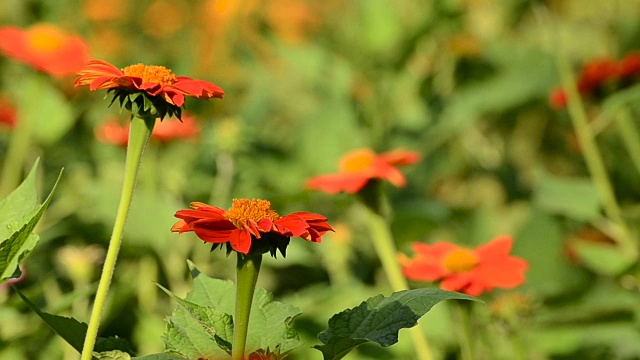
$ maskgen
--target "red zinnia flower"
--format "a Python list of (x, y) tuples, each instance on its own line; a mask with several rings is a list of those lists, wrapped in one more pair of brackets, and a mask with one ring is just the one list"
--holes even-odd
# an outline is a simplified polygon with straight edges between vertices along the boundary
[(226, 211), (220, 208), (202, 203), (194, 202), (190, 204), (192, 209), (180, 210), (175, 215), (180, 220), (172, 227), (171, 231), (180, 233), (192, 231), (201, 239), (206, 242), (212, 243), (216, 246), (226, 243), (234, 250), (247, 255), (252, 247), (264, 242), (274, 256), (276, 247), (284, 254), (284, 250), (288, 244), (289, 236), (300, 237), (306, 240), (319, 243), (323, 234), (333, 230), (323, 215), (305, 212), (298, 212), (284, 216), (280, 215), (270, 208), (270, 201), (255, 199), (234, 199), (232, 207)]
[(37, 24), (26, 30), (11, 26), (0, 27), (0, 51), (5, 55), (18, 61), (26, 63), (37, 69), (55, 76), (61, 76), (76, 73), (90, 58), (88, 47), (82, 38), (69, 36), (56, 26), (47, 24)]
[(400, 260), (403, 266), (403, 272), (408, 279), (422, 281), (434, 281), (441, 280), (440, 288), (447, 290), (463, 292), (473, 296), (477, 296), (494, 288), (513, 288), (525, 282), (524, 273), (528, 266), (526, 261), (517, 257), (509, 256), (513, 241), (510, 236), (500, 236), (490, 242), (475, 249), (469, 249), (447, 242), (439, 242), (432, 245), (421, 243), (414, 243), (413, 248), (417, 255), (412, 260), (402, 256)]
[[(154, 127), (151, 136), (151, 140), (155, 140), (162, 143), (178, 139), (187, 139), (192, 138), (198, 135), (200, 130), (194, 116), (184, 114), (181, 120), (174, 118), (158, 122)], [(129, 133), (129, 128), (128, 124), (122, 124), (114, 118), (103, 123), (95, 129), (95, 134), (97, 139), (102, 142), (126, 147), (128, 143)]]
[(371, 179), (381, 179), (386, 180), (398, 187), (402, 187), (406, 185), (406, 180), (403, 174), (399, 171), (395, 165), (403, 165), (415, 163), (420, 159), (418, 153), (401, 150), (394, 150), (381, 154), (377, 155), (370, 149), (359, 149), (347, 154), (341, 159), (340, 166), (340, 172), (336, 174), (323, 175), (312, 178), (307, 181), (306, 187), (310, 189), (317, 189), (332, 194), (342, 191), (350, 193), (355, 193), (362, 189)]
[(549, 103), (551, 107), (557, 110), (564, 108), (567, 104), (568, 99), (567, 96), (566, 92), (561, 88), (556, 88), (550, 93), (549, 98)]
[(138, 64), (126, 67), (121, 70), (109, 63), (101, 60), (92, 60), (79, 72), (79, 76), (75, 82), (75, 86), (89, 85), (91, 91), (106, 89), (125, 90), (130, 93), (145, 93), (154, 97), (159, 97), (171, 105), (181, 107), (185, 101), (185, 95), (201, 99), (222, 98), (224, 91), (219, 87), (211, 83), (182, 76), (175, 76), (172, 71), (162, 66)]

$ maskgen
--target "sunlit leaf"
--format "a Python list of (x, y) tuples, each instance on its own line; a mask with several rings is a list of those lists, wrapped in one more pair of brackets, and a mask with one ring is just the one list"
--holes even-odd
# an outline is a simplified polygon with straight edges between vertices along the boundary
[(313, 347), (322, 352), (325, 360), (334, 360), (341, 359), (358, 346), (369, 341), (375, 342), (383, 346), (389, 346), (398, 342), (398, 331), (403, 328), (410, 328), (416, 325), (418, 320), (435, 305), (442, 301), (451, 299), (481, 301), (468, 295), (432, 288), (399, 291), (388, 297), (378, 295), (368, 299), (355, 308), (349, 309), (335, 315), (329, 320), (329, 327), (318, 335), (319, 340), (324, 344)]

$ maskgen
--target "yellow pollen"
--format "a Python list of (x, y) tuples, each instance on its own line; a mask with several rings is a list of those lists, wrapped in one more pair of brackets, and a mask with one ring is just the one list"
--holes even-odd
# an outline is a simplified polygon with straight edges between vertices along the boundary
[(356, 172), (361, 171), (369, 167), (373, 162), (375, 157), (375, 153), (368, 149), (360, 149), (362, 150), (357, 150), (347, 155), (342, 159), (340, 168), (344, 172)]
[(58, 30), (52, 27), (45, 25), (40, 25), (32, 28), (29, 32), (28, 39), (29, 37), (29, 42), (34, 49), (45, 51), (53, 51), (58, 49), (62, 46), (63, 40), (63, 34)]
[(172, 85), (177, 82), (176, 76), (172, 72), (172, 71), (163, 66), (145, 65), (140, 63), (126, 67), (122, 70), (124, 75), (142, 78), (142, 82), (145, 83), (150, 82), (165, 85)]
[(444, 264), (447, 269), (452, 272), (463, 272), (472, 270), (476, 266), (478, 262), (477, 258), (471, 251), (463, 249), (457, 249), (448, 255), (444, 260)]
[(270, 209), (270, 202), (266, 200), (256, 199), (234, 199), (232, 207), (228, 209), (225, 215), (225, 218), (232, 222), (237, 227), (240, 229), (244, 229), (243, 225), (252, 220), (256, 223), (266, 218), (274, 221), (280, 218), (279, 214), (273, 210)]

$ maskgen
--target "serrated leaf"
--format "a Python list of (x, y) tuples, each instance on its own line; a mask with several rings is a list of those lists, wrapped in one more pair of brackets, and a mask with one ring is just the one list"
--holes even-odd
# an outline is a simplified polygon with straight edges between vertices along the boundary
[[(272, 295), (262, 288), (255, 291), (249, 323), (249, 332), (247, 337), (246, 352), (250, 353), (268, 349), (279, 353), (281, 358), (300, 344), (297, 334), (290, 324), (300, 312), (296, 307), (273, 300)], [(210, 278), (203, 274), (193, 267), (194, 287), (183, 302), (206, 308), (214, 309), (220, 313), (233, 314), (235, 307), (235, 284), (230, 281)], [(184, 311), (177, 309), (169, 320), (167, 331), (164, 338), (168, 349), (175, 351), (190, 358), (186, 351), (192, 351), (195, 344), (192, 339), (200, 341), (211, 338), (210, 334), (199, 324), (193, 321), (194, 317)], [(217, 334), (230, 342), (232, 338), (232, 327), (225, 329), (216, 328)], [(224, 343), (218, 343), (220, 349), (228, 350)], [(222, 336), (219, 331), (224, 331), (226, 335)], [(196, 323), (200, 329), (193, 328)], [(181, 307), (186, 304), (182, 302)], [(229, 326), (233, 325), (230, 321)], [(227, 315), (231, 319), (231, 315)]]
[(33, 311), (37, 313), (42, 320), (75, 349), (80, 353), (82, 350), (83, 344), (87, 329), (87, 325), (76, 320), (76, 319), (49, 314), (44, 312), (16, 288), (14, 289), (22, 299)]
[(180, 298), (158, 284), (158, 286), (177, 301), (179, 307), (175, 310), (169, 320), (164, 338), (167, 350), (177, 352), (189, 358), (208, 358), (230, 355), (233, 332), (232, 316), (211, 307), (202, 306)]
[[(10, 229), (17, 230), (10, 235), (9, 239), (0, 242), (0, 283), (19, 274), (18, 266), (31, 252), (39, 240), (38, 236), (32, 233), (33, 230), (48, 206), (51, 200), (62, 174), (62, 170), (46, 200), (40, 206), (35, 208), (26, 216), (16, 223), (17, 227), (9, 227)], [(29, 175), (31, 176), (35, 168), (35, 164), (34, 167)], [(31, 190), (35, 193), (35, 188)]]
[(369, 341), (373, 341), (385, 347), (397, 343), (399, 329), (417, 326), (417, 321), (436, 304), (444, 300), (455, 299), (481, 301), (468, 295), (431, 288), (398, 291), (387, 297), (380, 295), (370, 298), (354, 308), (346, 310), (333, 316), (329, 321), (329, 327), (318, 335), (319, 340), (324, 344), (313, 346), (322, 352), (325, 360), (334, 360), (341, 359), (357, 346)]
[(184, 357), (171, 354), (163, 353), (160, 353), (156, 354), (151, 354), (138, 357), (135, 357), (131, 360), (185, 360), (186, 358)]

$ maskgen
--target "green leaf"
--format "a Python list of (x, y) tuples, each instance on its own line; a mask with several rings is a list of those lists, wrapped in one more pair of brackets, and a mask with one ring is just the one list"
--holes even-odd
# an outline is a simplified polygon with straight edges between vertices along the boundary
[(159, 353), (157, 354), (151, 354), (138, 357), (135, 357), (131, 360), (183, 360), (186, 358), (185, 357), (164, 353)]
[(14, 225), (21, 221), (37, 207), (37, 202), (38, 198), (36, 190), (35, 179), (35, 175), (39, 161), (37, 159), (25, 180), (10, 194), (4, 199), (0, 201), (0, 242), (8, 239), (15, 231), (14, 227), (20, 227), (23, 223), (19, 225)]
[(611, 276), (615, 276), (619, 275), (631, 266), (633, 261), (623, 254), (618, 247), (610, 244), (602, 243), (596, 243), (584, 241), (577, 241), (573, 246), (584, 265), (588, 268), (599, 274)]
[(65, 97), (47, 78), (40, 76), (29, 76), (21, 81), (21, 86), (17, 87), (16, 92), (17, 104), (20, 111), (20, 119), (29, 123), (36, 141), (41, 144), (50, 145), (60, 140), (73, 126), (75, 119), (74, 111), (69, 102)]
[[(234, 314), (235, 300), (235, 284), (230, 281), (215, 279), (208, 277), (192, 267), (192, 275), (194, 279), (194, 289), (187, 295), (185, 300), (179, 300), (179, 308), (175, 310), (170, 319), (164, 337), (167, 348), (190, 358), (204, 357), (208, 354), (227, 355), (232, 337), (232, 318), (230, 314)], [(247, 338), (246, 351), (250, 353), (268, 349), (273, 353), (280, 354), (279, 358), (283, 357), (289, 352), (300, 345), (297, 333), (290, 325), (292, 321), (301, 312), (296, 307), (273, 300), (272, 295), (263, 289), (256, 289), (249, 321), (250, 325)], [(216, 323), (219, 319), (212, 314), (224, 314), (228, 322)], [(211, 320), (207, 320), (207, 316), (212, 316)]]
[(164, 337), (167, 350), (177, 352), (189, 358), (204, 358), (219, 357), (230, 353), (233, 334), (232, 316), (212, 307), (203, 306), (181, 299), (162, 286), (157, 285), (164, 291), (177, 301), (179, 306), (173, 313), (167, 324), (167, 330)]
[(116, 350), (111, 350), (113, 351), (99, 352), (101, 353), (94, 352), (93, 356), (100, 360), (131, 360), (131, 357), (128, 353)]
[(329, 321), (329, 328), (321, 332), (318, 336), (323, 345), (313, 346), (322, 352), (325, 360), (329, 359), (334, 360), (341, 359), (357, 346), (369, 341), (372, 341), (386, 347), (398, 342), (398, 331), (403, 328), (409, 328), (417, 325), (417, 321), (436, 304), (444, 300), (456, 299), (463, 300), (481, 301), (469, 295), (431, 288), (397, 291), (387, 298), (382, 295), (378, 295), (367, 300), (354, 308), (346, 310), (333, 316)]
[[(22, 215), (20, 220), (14, 220), (19, 214), (9, 215), (7, 219), (0, 219), (0, 223), (5, 223), (5, 229), (9, 231), (9, 238), (3, 238), (0, 242), (0, 284), (8, 279), (20, 274), (18, 266), (22, 263), (31, 252), (39, 240), (38, 236), (32, 233), (33, 230), (49, 204), (62, 174), (61, 171), (50, 193), (44, 203), (30, 210), (28, 210), (31, 206), (31, 200), (34, 195), (28, 195), (29, 191), (35, 193), (35, 187), (33, 181), (34, 174), (37, 165), (37, 161), (29, 175), (23, 184), (26, 183), (26, 187), (21, 186), (0, 204), (0, 214), (5, 213), (12, 206), (16, 206), (16, 213), (27, 211), (26, 215)], [(21, 199), (24, 199), (30, 203), (27, 205), (15, 204)], [(17, 191), (19, 193), (14, 196)]]
[(574, 179), (560, 178), (544, 173), (540, 173), (540, 183), (536, 191), (534, 201), (540, 207), (555, 214), (560, 214), (576, 220), (585, 221), (594, 220), (600, 217), (600, 205), (596, 189), (592, 181), (586, 178), (582, 179)]
[(87, 325), (76, 320), (76, 319), (49, 314), (44, 312), (16, 288), (14, 289), (26, 304), (44, 320), (46, 324), (66, 341), (75, 349), (80, 353), (82, 350), (83, 344), (87, 329)]

